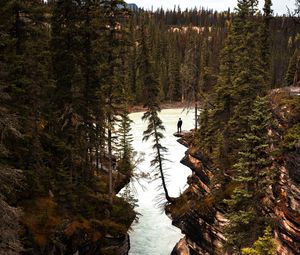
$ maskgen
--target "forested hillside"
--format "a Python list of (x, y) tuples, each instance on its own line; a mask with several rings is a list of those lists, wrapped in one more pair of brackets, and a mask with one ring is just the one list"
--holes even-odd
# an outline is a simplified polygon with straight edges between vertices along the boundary
[[(0, 47), (1, 74), (1, 203), (1, 215), (7, 215), (1, 222), (2, 231), (0, 245), (0, 254), (73, 254), (77, 252), (81, 254), (115, 254), (121, 250), (128, 251), (128, 238), (127, 231), (135, 217), (132, 206), (123, 199), (115, 195), (132, 177), (132, 150), (130, 143), (126, 88), (122, 81), (126, 74), (124, 64), (128, 42), (126, 26), (130, 18), (130, 14), (121, 1), (82, 1), (54, 1), (47, 5), (38, 0), (18, 1), (7, 0), (0, 3), (1, 28)], [(113, 130), (118, 123), (119, 127)]]
[[(148, 42), (154, 67), (154, 71), (159, 81), (161, 101), (169, 100), (173, 101), (180, 100), (194, 100), (196, 94), (197, 100), (203, 101), (203, 99), (216, 83), (219, 74), (220, 58), (220, 52), (224, 45), (228, 30), (231, 25), (234, 13), (229, 10), (228, 12), (220, 13), (205, 9), (197, 10), (181, 10), (179, 8), (171, 11), (158, 10), (154, 13), (142, 11), (134, 14), (130, 24), (130, 32), (131, 40), (137, 47), (131, 47), (129, 54), (129, 65), (132, 69), (128, 70), (129, 78), (129, 82), (133, 97), (134, 103), (141, 103), (143, 97), (141, 93), (143, 90), (140, 83), (140, 76), (139, 61), (142, 61), (138, 46), (143, 37), (141, 33), (141, 25), (145, 26), (148, 34)], [(266, 47), (266, 51), (270, 51), (270, 69), (269, 74), (272, 81), (267, 85), (271, 88), (286, 86), (284, 79), (290, 58), (293, 54), (298, 43), (296, 37), (300, 29), (298, 25), (294, 22), (292, 18), (284, 17), (275, 17), (268, 18), (268, 31), (261, 31), (261, 39), (262, 47)], [(255, 15), (256, 23), (261, 23), (266, 22), (262, 14)]]
[[(195, 134), (192, 145), (204, 151), (213, 162), (217, 181), (233, 192), (221, 205), (229, 208), (228, 217), (234, 223), (227, 231), (227, 237), (234, 250), (248, 245), (261, 235), (268, 224), (265, 218), (253, 225), (255, 207), (250, 207), (249, 197), (259, 198), (265, 191), (265, 181), (259, 178), (271, 175), (266, 169), (269, 165), (269, 155), (266, 151), (270, 114), (265, 96), (270, 89), (298, 84), (299, 78), (299, 57), (300, 29), (298, 17), (272, 17), (270, 1), (266, 1), (264, 14), (256, 12), (256, 1), (239, 0), (238, 10), (220, 13), (209, 10), (158, 10), (154, 12), (140, 10), (130, 11), (122, 0), (53, 0), (46, 2), (39, 0), (0, 0), (0, 216), (0, 254), (82, 254), (127, 254), (129, 247), (127, 231), (135, 218), (134, 205), (130, 195), (121, 197), (115, 195), (134, 177), (134, 151), (131, 144), (129, 110), (132, 105), (144, 105), (146, 112), (143, 118), (150, 122), (144, 139), (155, 136), (157, 153), (155, 164), (161, 167), (161, 157), (165, 149), (159, 144), (164, 129), (161, 120), (157, 117), (162, 102), (199, 102), (203, 107), (199, 130)], [(234, 212), (242, 199), (244, 213), (238, 217)], [(289, 132), (293, 144), (298, 128), (296, 123)], [(246, 239), (243, 234), (246, 230), (254, 233)], [(254, 176), (249, 176), (252, 169), (261, 172)], [(168, 203), (174, 203), (174, 198), (170, 198), (166, 192)], [(237, 228), (241, 235), (235, 235)], [(254, 194), (258, 188), (262, 192)], [(273, 176), (267, 179), (272, 182)]]

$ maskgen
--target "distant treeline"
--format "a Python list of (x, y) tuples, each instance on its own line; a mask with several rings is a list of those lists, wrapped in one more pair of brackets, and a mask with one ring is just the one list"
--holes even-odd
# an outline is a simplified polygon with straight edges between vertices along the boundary
[[(178, 9), (165, 11), (161, 9), (153, 13), (149, 11), (143, 11), (135, 12), (130, 20), (130, 39), (133, 44), (129, 51), (129, 81), (134, 103), (141, 103), (143, 98), (141, 94), (143, 90), (139, 83), (139, 61), (142, 61), (139, 55), (139, 42), (141, 38), (140, 28), (143, 23), (147, 31), (147, 42), (151, 50), (151, 56), (154, 63), (156, 74), (159, 78), (161, 93), (161, 99), (173, 101), (186, 100), (190, 97), (188, 89), (190, 86), (188, 83), (198, 84), (199, 90), (205, 93), (215, 85), (219, 71), (219, 62), (220, 52), (223, 47), (226, 36), (234, 14), (229, 11), (220, 13), (212, 10), (203, 9), (199, 10), (198, 9), (181, 11), (179, 7)], [(284, 77), (290, 58), (296, 48), (295, 35), (300, 32), (300, 28), (295, 21), (295, 18), (283, 16), (270, 17), (271, 68), (270, 72), (271, 78), (270, 88), (285, 86)], [(263, 22), (262, 15), (254, 17)]]

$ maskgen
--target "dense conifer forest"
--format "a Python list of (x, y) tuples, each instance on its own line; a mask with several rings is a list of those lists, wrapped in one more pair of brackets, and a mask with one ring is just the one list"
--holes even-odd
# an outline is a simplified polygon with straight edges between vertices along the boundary
[[(132, 105), (142, 105), (145, 109), (144, 119), (149, 124), (144, 133), (144, 140), (154, 139), (155, 157), (152, 164), (158, 167), (168, 204), (176, 204), (175, 199), (169, 196), (164, 182), (163, 167), (165, 148), (160, 143), (164, 132), (163, 121), (158, 116), (161, 102), (183, 102), (190, 106), (196, 104), (202, 108), (193, 138), (193, 146), (202, 150), (212, 163), (214, 175), (218, 184), (214, 190), (214, 202), (226, 210), (231, 223), (225, 231), (230, 249), (240, 254), (241, 249), (253, 244), (260, 237), (272, 243), (272, 221), (261, 212), (258, 201), (263, 197), (276, 178), (270, 169), (270, 156), (267, 134), (272, 118), (266, 96), (271, 89), (288, 86), (299, 86), (300, 74), (300, 51), (299, 0), (290, 16), (273, 16), (271, 0), (266, 0), (263, 12), (257, 12), (257, 0), (238, 0), (237, 9), (220, 13), (209, 9), (173, 10), (158, 10), (154, 12), (142, 10), (131, 11), (122, 0), (53, 0), (46, 2), (39, 0), (0, 0), (0, 216), (0, 254), (121, 254), (118, 249), (127, 243), (128, 236), (127, 232), (136, 217), (132, 195), (127, 193), (122, 197), (115, 196), (135, 175), (135, 154), (132, 145), (130, 111)], [(288, 139), (279, 153), (296, 150), (299, 142), (299, 97), (290, 101), (295, 112), (295, 119), (288, 132)], [(244, 254), (275, 254), (244, 250)], [(223, 187), (228, 193), (220, 194)], [(271, 244), (270, 253), (275, 248)]]

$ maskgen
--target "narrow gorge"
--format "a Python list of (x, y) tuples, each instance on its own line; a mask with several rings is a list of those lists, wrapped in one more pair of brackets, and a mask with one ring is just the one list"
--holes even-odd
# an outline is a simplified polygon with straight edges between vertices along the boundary
[(123, 0), (0, 0), (0, 255), (268, 255), (300, 255), (300, 4), (300, 0), (239, 0), (233, 1), (207, 0), (207, 6), (195, 6), (195, 1), (158, 1), (153, 0), (128, 3)]

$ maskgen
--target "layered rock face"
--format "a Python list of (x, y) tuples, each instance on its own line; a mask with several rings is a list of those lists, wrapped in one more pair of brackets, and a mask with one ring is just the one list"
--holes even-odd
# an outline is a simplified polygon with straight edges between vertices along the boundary
[[(286, 101), (293, 100), (286, 89), (272, 91), (270, 98), (274, 120), (273, 129), (269, 131), (269, 135), (272, 142), (272, 150), (277, 153), (272, 157), (273, 163), (272, 169), (277, 177), (274, 185), (270, 188), (268, 193), (262, 201), (262, 206), (266, 214), (270, 216), (275, 222), (275, 228), (274, 232), (277, 245), (277, 253), (281, 255), (293, 255), (300, 254), (300, 141), (292, 148), (285, 150), (281, 148), (285, 146), (286, 138), (289, 129), (299, 122), (300, 113), (295, 111), (292, 106)], [(186, 237), (174, 248), (173, 254), (210, 255), (218, 255), (235, 254), (226, 248), (226, 239), (224, 236), (224, 227), (229, 223), (225, 216), (225, 208), (215, 203), (216, 197), (210, 187), (215, 187), (219, 185), (214, 182), (214, 177), (210, 168), (210, 161), (199, 151), (197, 151), (189, 146), (192, 134), (188, 134), (183, 136), (179, 142), (183, 144), (187, 145), (188, 149), (185, 156), (181, 162), (192, 170), (192, 174), (188, 178), (189, 187), (184, 192), (178, 199), (175, 205), (169, 207), (168, 209), (173, 219), (173, 224), (180, 228)], [(183, 243), (190, 253), (184, 253), (176, 247), (182, 248)], [(224, 189), (223, 193), (228, 192)]]
[[(193, 199), (198, 202), (199, 197), (203, 194), (211, 192), (209, 186), (212, 176), (211, 172), (206, 164), (209, 164), (202, 154), (198, 152), (194, 153), (188, 150), (185, 156), (180, 162), (192, 169), (192, 174), (188, 178), (189, 187), (185, 191), (182, 196), (187, 196), (181, 201), (180, 201), (175, 205), (176, 209), (170, 208), (173, 219), (173, 224), (181, 229), (185, 236), (184, 240), (180, 241), (181, 245), (176, 246), (173, 254), (181, 255), (186, 254), (196, 255), (197, 254), (222, 254), (224, 255), (229, 254), (224, 250), (225, 240), (223, 233), (223, 229), (228, 221), (224, 216), (223, 212), (217, 208), (212, 206), (212, 201), (203, 201), (203, 204), (199, 205), (194, 203)], [(177, 249), (176, 248), (185, 246), (185, 250), (189, 250), (189, 253), (184, 253)]]
[[(278, 180), (273, 189), (274, 201), (273, 216), (276, 221), (277, 225), (275, 229), (275, 235), (278, 246), (277, 247), (278, 254), (287, 255), (300, 254), (300, 145), (300, 140), (297, 145), (290, 148), (280, 155), (281, 156), (273, 161), (278, 175)], [(296, 125), (299, 125), (300, 117), (299, 119), (300, 114), (289, 101), (296, 100), (300, 96), (291, 94), (294, 88), (290, 86), (290, 88), (279, 89), (272, 91), (270, 98), (274, 119), (276, 120), (276, 124), (274, 130), (271, 130), (270, 135), (274, 142), (273, 144), (274, 148), (283, 141), (282, 146), (288, 146), (287, 141), (288, 143), (289, 130)]]
[[(287, 255), (300, 254), (300, 188), (300, 183), (295, 182), (291, 177), (289, 173), (289, 168), (285, 165), (280, 168), (280, 181), (277, 188), (279, 189), (279, 196), (275, 198), (276, 200), (274, 210), (274, 215), (278, 225), (275, 231), (275, 235), (278, 245), (277, 250), (279, 254)], [(298, 163), (300, 163), (299, 160), (298, 158)]]

